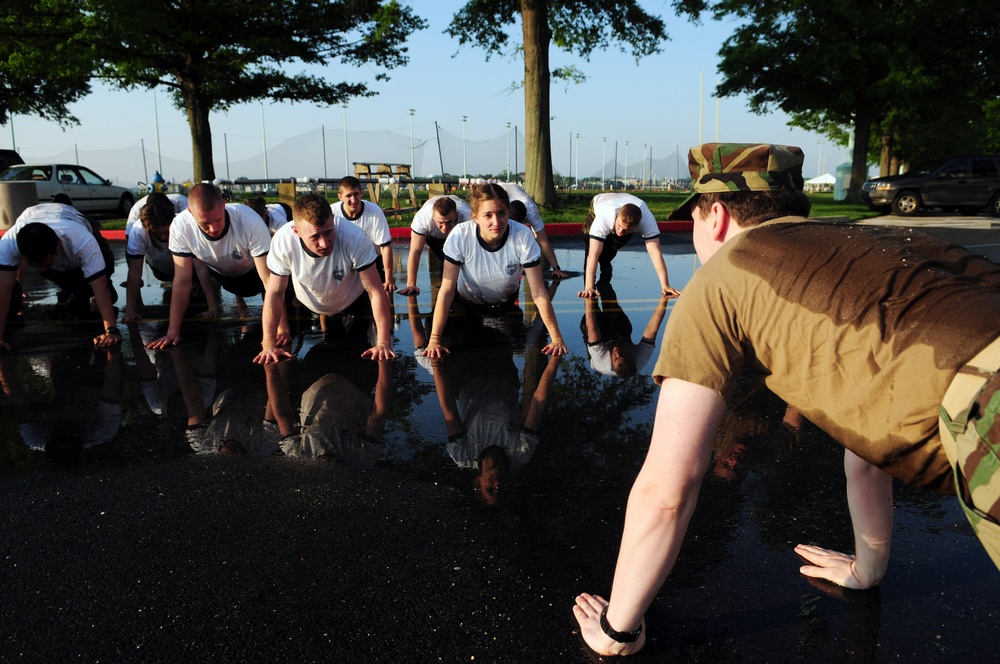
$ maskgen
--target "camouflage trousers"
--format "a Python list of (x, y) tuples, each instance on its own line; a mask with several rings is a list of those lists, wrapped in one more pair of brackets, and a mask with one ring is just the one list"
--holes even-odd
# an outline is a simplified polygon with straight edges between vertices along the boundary
[(990, 344), (958, 371), (946, 393), (939, 410), (939, 429), (943, 445), (953, 470), (958, 495), (964, 511), (978, 537), (996, 565), (1000, 569), (1000, 338)]

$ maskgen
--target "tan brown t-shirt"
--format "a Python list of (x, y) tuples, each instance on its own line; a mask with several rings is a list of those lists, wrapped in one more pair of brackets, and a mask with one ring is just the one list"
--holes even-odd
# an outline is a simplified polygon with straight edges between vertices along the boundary
[(746, 231), (727, 242), (693, 277), (671, 313), (654, 375), (658, 382), (669, 376), (709, 387), (727, 398), (734, 376), (745, 368), (764, 374), (769, 388), (850, 450), (905, 482), (946, 492), (953, 490), (950, 470), (936, 430), (939, 404), (956, 370), (1000, 334), (1000, 267), (961, 248), (910, 230), (870, 226), (832, 225), (787, 216)]

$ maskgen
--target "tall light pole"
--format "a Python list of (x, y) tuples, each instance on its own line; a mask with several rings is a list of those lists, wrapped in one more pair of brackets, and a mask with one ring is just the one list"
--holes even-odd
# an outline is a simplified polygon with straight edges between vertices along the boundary
[(605, 173), (606, 165), (606, 137), (602, 137), (602, 169), (601, 184), (600, 189), (604, 189), (606, 185)]
[(644, 187), (647, 179), (646, 162), (646, 152), (647, 144), (643, 144), (642, 161), (642, 178), (643, 185)]
[(578, 189), (580, 188), (579, 183), (580, 176), (579, 171), (579, 156), (580, 152), (579, 145), (580, 134), (578, 132), (576, 135), (577, 146), (576, 144), (576, 178), (575, 183)]
[(162, 153), (160, 143), (160, 138), (158, 122), (158, 114), (155, 88), (153, 92), (154, 108), (154, 126), (156, 138), (157, 150), (157, 158), (158, 171), (161, 175), (163, 174), (162, 159)]
[(467, 158), (467, 136), (466, 132), (467, 124), (467, 115), (462, 115), (461, 119), (463, 123), (463, 174), (466, 180), (468, 179)]
[(629, 168), (628, 159), (628, 153), (629, 141), (625, 141), (625, 151), (624, 174), (624, 187), (627, 191), (628, 181), (628, 166)]
[(263, 149), (264, 180), (268, 179), (268, 171), (267, 152), (266, 135), (264, 117), (264, 106), (262, 101), (260, 102), (261, 114), (262, 137)]
[(410, 163), (411, 173), (410, 172), (411, 179), (415, 174), (414, 149), (413, 124), (413, 120), (415, 109), (407, 109), (410, 117)]
[(510, 122), (506, 122), (507, 133), (506, 138), (507, 157), (506, 166), (506, 178), (508, 182), (511, 181), (510, 174), (510, 132), (511, 124)]
[(347, 103), (343, 104), (342, 103), (344, 124), (344, 142), (345, 160), (344, 175), (350, 175), (351, 173), (348, 152), (347, 114)]

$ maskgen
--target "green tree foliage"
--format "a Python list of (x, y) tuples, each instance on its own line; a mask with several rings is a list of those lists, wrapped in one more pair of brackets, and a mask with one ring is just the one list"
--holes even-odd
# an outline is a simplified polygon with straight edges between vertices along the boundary
[(64, 124), (73, 123), (77, 120), (68, 113), (68, 105), (90, 92), (91, 57), (80, 57), (88, 49), (81, 38), (84, 22), (81, 2), (60, 0), (8, 0), (0, 5), (0, 120), (0, 124), (6, 124), (12, 114), (34, 115)]
[[(225, 110), (233, 104), (254, 101), (291, 101), (338, 105), (352, 97), (376, 94), (363, 82), (331, 83), (320, 77), (300, 72), (310, 65), (324, 65), (337, 61), (350, 65), (380, 68), (373, 80), (384, 80), (387, 71), (407, 63), (406, 39), (416, 30), (424, 28), (427, 23), (395, 0), (183, 0), (167, 3), (136, 3), (125, 0), (74, 0), (70, 3), (49, 0), (54, 6), (73, 5), (77, 10), (73, 42), (66, 42), (67, 32), (58, 30), (36, 42), (38, 51), (57, 49), (62, 42), (78, 60), (89, 67), (87, 73), (124, 89), (167, 87), (177, 107), (186, 112), (191, 133), (195, 181), (215, 178), (209, 112)], [(31, 27), (36, 37), (44, 25), (31, 10), (34, 3), (17, 1), (27, 12), (10, 18)], [(20, 70), (19, 81), (29, 81), (32, 74), (50, 85), (48, 70)], [(67, 86), (55, 101), (76, 99), (87, 91)], [(18, 76), (18, 71), (4, 65), (4, 74)], [(59, 111), (58, 103), (50, 110)]]
[[(484, 49), (487, 60), (496, 53), (511, 56), (519, 52), (523, 55), (525, 72), (523, 81), (526, 150), (525, 185), (528, 192), (540, 206), (555, 207), (557, 202), (552, 168), (549, 89), (552, 78), (580, 81), (582, 75), (576, 67), (549, 70), (549, 53), (550, 44), (587, 60), (595, 50), (605, 50), (614, 44), (637, 59), (657, 52), (667, 36), (662, 20), (646, 13), (635, 0), (622, 0), (613, 4), (596, 0), (469, 0), (453, 18), (446, 32), (459, 40), (460, 45), (472, 44)], [(519, 43), (512, 42), (507, 26), (516, 26), (517, 18), (521, 19), (522, 37)]]
[(764, 3), (741, 0), (677, 0), (677, 8), (696, 17), (709, 10), (717, 20), (731, 15), (741, 20), (732, 37), (722, 44), (720, 70), (724, 78), (718, 89), (720, 95), (748, 94), (752, 110), (764, 113), (774, 106), (791, 115), (794, 124), (836, 136), (835, 127), (853, 126), (852, 182), (848, 198), (855, 200), (866, 175), (873, 133), (879, 146), (886, 136), (901, 152), (918, 153), (932, 140), (953, 141), (960, 124), (968, 127), (985, 99), (996, 99), (1000, 85), (997, 73), (997, 20), (1000, 16), (1000, 4), (966, 0), (831, 0), (808, 4), (797, 0), (773, 0)]

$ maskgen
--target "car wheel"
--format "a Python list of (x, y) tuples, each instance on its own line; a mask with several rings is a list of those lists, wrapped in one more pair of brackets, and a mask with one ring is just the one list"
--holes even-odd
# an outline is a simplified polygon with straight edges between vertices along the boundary
[(892, 204), (893, 213), (900, 216), (912, 216), (923, 206), (921, 197), (916, 191), (902, 191), (894, 200)]
[(991, 200), (987, 208), (987, 210), (991, 216), (996, 217), (1000, 217), (1000, 192), (997, 192)]
[(118, 214), (123, 218), (127, 218), (135, 202), (134, 198), (129, 194), (124, 194), (121, 198), (118, 208)]
[(973, 206), (962, 206), (958, 208), (961, 215), (968, 216), (973, 216), (978, 214), (981, 210), (981, 208)]

